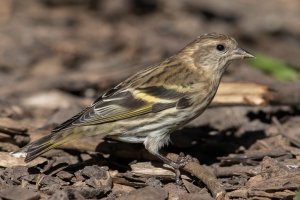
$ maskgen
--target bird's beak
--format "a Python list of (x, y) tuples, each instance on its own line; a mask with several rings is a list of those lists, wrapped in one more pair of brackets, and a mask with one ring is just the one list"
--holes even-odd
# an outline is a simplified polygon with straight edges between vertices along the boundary
[(241, 48), (236, 48), (233, 52), (233, 57), (237, 58), (238, 59), (253, 58), (254, 58), (256, 57), (245, 50)]

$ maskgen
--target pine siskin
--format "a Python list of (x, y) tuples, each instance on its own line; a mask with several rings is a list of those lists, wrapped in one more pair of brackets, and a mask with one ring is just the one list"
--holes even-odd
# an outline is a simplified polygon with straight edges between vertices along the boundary
[(237, 46), (237, 42), (233, 38), (226, 35), (212, 33), (200, 36), (176, 54), (156, 65), (150, 67), (137, 73), (104, 94), (94, 101), (92, 105), (57, 127), (48, 135), (26, 146), (18, 152), (14, 153), (17, 156), (26, 154), (25, 162), (29, 162), (47, 151), (73, 139), (79, 138), (83, 136), (99, 135), (103, 137), (111, 138), (127, 142), (140, 143), (144, 143), (146, 149), (151, 153), (155, 155), (175, 169), (180, 168), (179, 164), (170, 160), (159, 153), (159, 149), (169, 142), (169, 137), (172, 132), (198, 116), (204, 111), (212, 100), (218, 88), (222, 75), (231, 61), (246, 58), (255, 57)]

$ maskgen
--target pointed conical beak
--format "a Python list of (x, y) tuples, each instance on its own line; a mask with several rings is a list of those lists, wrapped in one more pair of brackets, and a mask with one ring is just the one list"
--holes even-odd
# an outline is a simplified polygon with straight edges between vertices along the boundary
[(233, 56), (237, 58), (243, 59), (246, 58), (254, 58), (256, 57), (245, 50), (241, 48), (236, 48), (233, 52)]

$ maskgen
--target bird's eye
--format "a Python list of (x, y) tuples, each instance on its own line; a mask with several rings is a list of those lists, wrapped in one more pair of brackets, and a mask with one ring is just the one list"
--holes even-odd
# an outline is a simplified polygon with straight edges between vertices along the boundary
[(218, 44), (216, 47), (217, 50), (220, 51), (224, 51), (225, 50), (225, 46), (221, 44)]

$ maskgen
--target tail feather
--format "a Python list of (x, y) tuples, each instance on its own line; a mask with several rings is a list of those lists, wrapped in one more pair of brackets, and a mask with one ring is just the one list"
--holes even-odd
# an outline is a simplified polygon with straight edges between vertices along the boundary
[(11, 154), (15, 155), (13, 156), (26, 155), (24, 162), (29, 162), (50, 150), (61, 145), (66, 142), (69, 141), (75, 137), (72, 136), (78, 136), (78, 134), (74, 134), (73, 135), (71, 131), (69, 132), (65, 132), (53, 133), (49, 135), (43, 137), (31, 143), (24, 147), (20, 150)]
[(53, 141), (53, 134), (50, 134), (34, 142), (29, 144), (25, 150), (26, 155), (25, 160), (25, 162), (29, 162), (33, 160), (44, 153), (61, 144), (61, 142), (57, 143), (55, 138)]

